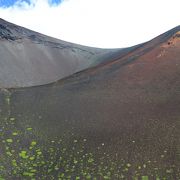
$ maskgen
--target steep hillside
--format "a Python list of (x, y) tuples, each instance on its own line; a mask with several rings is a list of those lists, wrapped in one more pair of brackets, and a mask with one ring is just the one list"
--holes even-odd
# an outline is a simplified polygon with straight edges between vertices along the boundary
[[(28, 88), (10, 89), (2, 89), (0, 96), (2, 124), (4, 124), (4, 129), (2, 129), (2, 144), (1, 148), (2, 156), (6, 160), (1, 171), (9, 178), (17, 177), (21, 178), (30, 176), (60, 179), (142, 179), (180, 179), (180, 110), (180, 26), (175, 28), (159, 36), (151, 41), (138, 46), (124, 56), (88, 69), (56, 82), (47, 85)], [(12, 159), (16, 159), (17, 166), (10, 166)], [(14, 154), (5, 148), (4, 144), (14, 150)], [(19, 133), (18, 137), (12, 135), (14, 131)], [(32, 157), (36, 158), (31, 161), (26, 160)], [(14, 155), (8, 156), (9, 152)], [(11, 173), (16, 170), (13, 175)]]
[(0, 66), (0, 88), (19, 87), (23, 87), (47, 84), (55, 81), (79, 71), (98, 64), (108, 59), (112, 59), (117, 56), (120, 56), (130, 50), (126, 49), (104, 49), (92, 48), (74, 44), (66, 42), (43, 35), (24, 28), (10, 23), (0, 19), (0, 53), (1, 57)]

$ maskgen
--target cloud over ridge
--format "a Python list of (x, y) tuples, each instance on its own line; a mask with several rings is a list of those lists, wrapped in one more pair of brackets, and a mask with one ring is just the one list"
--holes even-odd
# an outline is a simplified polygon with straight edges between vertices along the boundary
[(179, 25), (180, 11), (179, 12), (180, 1), (178, 0), (167, 1), (161, 0), (158, 1), (154, 0), (147, 2), (140, 0), (135, 1), (129, 0), (124, 1), (120, 0), (62, 0), (60, 4), (58, 0), (29, 0), (31, 2), (19, 0), (12, 6), (5, 8), (0, 6), (0, 17), (17, 24), (31, 29), (60, 39), (86, 45), (100, 47), (122, 47), (134, 45), (150, 39), (167, 30)]

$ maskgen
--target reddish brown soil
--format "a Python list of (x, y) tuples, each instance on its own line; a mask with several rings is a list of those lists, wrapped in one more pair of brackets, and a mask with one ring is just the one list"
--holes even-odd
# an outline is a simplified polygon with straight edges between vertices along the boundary
[[(39, 136), (44, 138), (59, 137), (68, 132), (72, 135), (66, 136), (66, 143), (70, 142), (71, 136), (75, 136), (81, 138), (86, 138), (88, 143), (88, 148), (97, 153), (97, 156), (101, 156), (105, 152), (111, 154), (112, 159), (115, 158), (117, 162), (123, 159), (127, 162), (133, 164), (131, 171), (128, 172), (126, 179), (131, 179), (133, 174), (135, 174), (135, 167), (148, 161), (153, 162), (152, 164), (141, 170), (141, 174), (149, 174), (153, 179), (157, 176), (154, 167), (159, 168), (158, 172), (165, 177), (169, 177), (169, 179), (180, 179), (180, 130), (180, 47), (179, 26), (172, 30), (132, 50), (129, 54), (108, 63), (77, 73), (72, 76), (49, 85), (29, 88), (15, 89), (11, 90), (11, 103), (12, 116), (19, 118), (19, 125), (23, 126), (24, 123), (28, 123), (37, 130)], [(173, 172), (171, 176), (167, 175), (167, 168), (172, 168)], [(96, 148), (103, 145), (103, 151), (98, 152)]]

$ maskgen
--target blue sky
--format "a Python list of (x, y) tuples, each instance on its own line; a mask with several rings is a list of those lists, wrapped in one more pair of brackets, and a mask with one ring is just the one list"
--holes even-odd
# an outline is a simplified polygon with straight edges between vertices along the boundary
[[(10, 7), (14, 5), (18, 0), (0, 0), (0, 7)], [(59, 4), (61, 1), (62, 0), (49, 0), (49, 4)], [(28, 2), (26, 3), (30, 4), (31, 0), (21, 0), (21, 2)]]

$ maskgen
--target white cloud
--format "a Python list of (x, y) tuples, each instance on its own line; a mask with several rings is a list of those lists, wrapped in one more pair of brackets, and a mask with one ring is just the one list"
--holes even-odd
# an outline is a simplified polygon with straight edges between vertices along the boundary
[(161, 0), (153, 0), (149, 1), (141, 0), (71, 0), (64, 0), (59, 6), (49, 5), (48, 0), (31, 0), (33, 4), (22, 3), (24, 4), (17, 3), (12, 7), (5, 9), (0, 7), (0, 17), (19, 25), (23, 26), (42, 33), (68, 41), (91, 46), (102, 47), (122, 47), (134, 45), (148, 40), (178, 25), (180, 21), (180, 13), (179, 9), (180, 5), (180, 0), (174, 0), (169, 1)]

